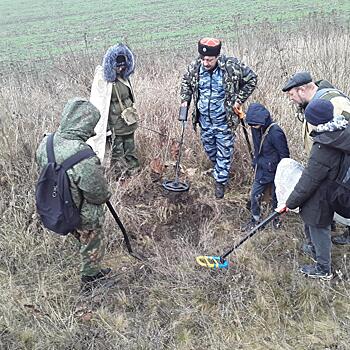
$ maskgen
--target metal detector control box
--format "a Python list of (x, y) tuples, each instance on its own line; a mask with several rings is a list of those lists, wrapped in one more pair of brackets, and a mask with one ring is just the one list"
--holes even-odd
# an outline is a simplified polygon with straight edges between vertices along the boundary
[(188, 113), (188, 106), (181, 106), (179, 111), (179, 115), (178, 120), (181, 121), (187, 121)]

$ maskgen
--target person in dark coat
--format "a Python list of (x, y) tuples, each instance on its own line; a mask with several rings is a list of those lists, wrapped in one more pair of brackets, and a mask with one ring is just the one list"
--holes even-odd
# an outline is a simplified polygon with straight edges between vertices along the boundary
[(338, 174), (343, 152), (350, 153), (350, 130), (348, 126), (348, 121), (342, 116), (333, 116), (334, 108), (331, 102), (323, 99), (317, 99), (311, 101), (305, 109), (305, 118), (308, 123), (316, 127), (310, 134), (313, 139), (313, 143), (307, 165), (304, 170), (299, 181), (290, 195), (286, 202), (286, 206), (291, 209), (300, 208), (300, 214), (305, 224), (309, 226), (310, 233), (315, 255), (316, 265), (303, 265), (299, 271), (311, 278), (331, 279), (333, 275), (331, 271), (331, 225), (334, 214), (334, 210), (330, 204), (329, 200), (330, 194), (333, 190), (335, 185), (335, 180)]
[[(260, 221), (260, 201), (263, 194), (267, 187), (271, 186), (272, 190), (272, 207), (277, 208), (277, 202), (274, 181), (277, 166), (282, 158), (289, 158), (289, 150), (286, 137), (282, 129), (272, 119), (269, 111), (261, 103), (254, 103), (249, 106), (246, 115), (246, 123), (251, 126), (251, 130), (254, 147), (254, 156), (252, 164), (255, 170), (255, 175), (251, 193), (251, 219), (245, 227), (248, 231)], [(279, 221), (275, 219), (274, 226), (279, 227)]]
[[(330, 101), (334, 107), (334, 114), (344, 116), (346, 120), (350, 121), (350, 98), (340, 90), (334, 87), (331, 83), (326, 80), (313, 81), (311, 74), (306, 71), (298, 72), (291, 76), (281, 91), (286, 92), (290, 100), (296, 104), (298, 108), (298, 114), (303, 114), (309, 102), (316, 99), (324, 99)], [(301, 115), (303, 121), (302, 134), (304, 149), (309, 155), (312, 145), (312, 139), (310, 136), (311, 127)], [(332, 243), (342, 245), (350, 244), (350, 226), (347, 226), (343, 234), (332, 237)], [(311, 240), (309, 230), (307, 226), (305, 226), (305, 233), (307, 241), (302, 246), (303, 252), (309, 255), (312, 250)]]

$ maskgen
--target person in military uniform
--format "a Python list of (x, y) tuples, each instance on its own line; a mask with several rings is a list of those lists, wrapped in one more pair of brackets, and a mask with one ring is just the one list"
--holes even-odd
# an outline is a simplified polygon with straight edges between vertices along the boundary
[[(78, 239), (80, 246), (80, 252), (82, 261), (81, 266), (81, 280), (83, 286), (90, 283), (98, 280), (110, 273), (112, 269), (100, 267), (104, 254), (104, 250), (102, 229), (105, 215), (103, 204), (110, 198), (111, 194), (108, 189), (108, 185), (103, 173), (103, 169), (98, 156), (93, 156), (78, 163), (67, 171), (69, 178), (72, 197), (75, 204), (80, 209), (81, 225), (77, 230), (71, 233)], [(100, 117), (99, 111), (88, 101), (79, 98), (75, 98), (68, 101), (64, 108), (61, 119), (60, 125), (54, 137), (54, 151), (57, 163), (60, 164), (71, 156), (82, 150), (87, 148), (86, 140), (94, 134), (94, 129)], [(44, 168), (48, 161), (46, 147), (47, 135), (41, 142), (36, 152), (36, 161), (40, 168)]]
[[(282, 91), (287, 93), (289, 98), (298, 106), (300, 111), (303, 112), (309, 103), (314, 100), (319, 99), (327, 100), (331, 102), (334, 108), (334, 115), (342, 115), (346, 120), (350, 121), (350, 101), (349, 97), (339, 90), (335, 88), (332, 84), (325, 80), (321, 80), (313, 82), (311, 74), (305, 70), (301, 72), (298, 72), (291, 76), (283, 88)], [(305, 150), (309, 155), (313, 142), (310, 134), (313, 128), (304, 118), (302, 134)], [(332, 243), (341, 245), (350, 244), (350, 228), (348, 225), (343, 234), (332, 237)], [(308, 227), (306, 225), (305, 230), (306, 237), (308, 241), (304, 244), (302, 249), (308, 254), (314, 251), (314, 248), (312, 244)]]
[(188, 66), (182, 80), (180, 96), (181, 96), (181, 105), (188, 107), (193, 96), (195, 106), (192, 117), (194, 130), (199, 123), (201, 130), (201, 139), (205, 152), (214, 165), (213, 176), (215, 180), (215, 198), (223, 198), (228, 181), (234, 148), (235, 136), (234, 132), (239, 122), (235, 110), (240, 108), (255, 89), (257, 82), (257, 76), (251, 69), (234, 57), (228, 57), (220, 54), (222, 42), (214, 38), (204, 38), (199, 40), (198, 45), (199, 57)]
[(112, 85), (109, 98), (108, 128), (112, 133), (112, 150), (111, 165), (115, 170), (118, 177), (122, 175), (132, 175), (138, 171), (140, 166), (136, 150), (135, 141), (135, 132), (138, 126), (137, 122), (138, 116), (134, 106), (135, 98), (132, 86), (130, 80), (130, 75), (134, 72), (135, 66), (135, 59), (133, 54), (129, 47), (124, 44), (120, 44), (112, 46), (108, 49), (103, 59), (103, 73), (105, 81)]

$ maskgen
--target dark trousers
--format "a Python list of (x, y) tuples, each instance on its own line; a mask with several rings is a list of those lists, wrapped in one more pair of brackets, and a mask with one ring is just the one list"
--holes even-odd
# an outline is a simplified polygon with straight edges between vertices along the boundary
[(251, 213), (253, 217), (256, 221), (260, 219), (260, 205), (263, 194), (266, 188), (271, 185), (272, 187), (272, 196), (271, 205), (274, 210), (277, 206), (277, 200), (275, 191), (275, 187), (274, 183), (260, 184), (258, 181), (254, 180), (251, 191)]
[(321, 228), (309, 225), (308, 226), (308, 230), (310, 234), (311, 241), (315, 249), (316, 255), (317, 264), (323, 271), (327, 272), (331, 272), (331, 225)]

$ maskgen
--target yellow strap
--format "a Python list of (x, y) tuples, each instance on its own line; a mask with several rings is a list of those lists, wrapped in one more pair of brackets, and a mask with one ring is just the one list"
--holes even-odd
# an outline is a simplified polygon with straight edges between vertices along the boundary
[(211, 259), (207, 256), (199, 256), (195, 258), (198, 264), (204, 267), (214, 268), (218, 268), (219, 265), (217, 261), (213, 259)]

